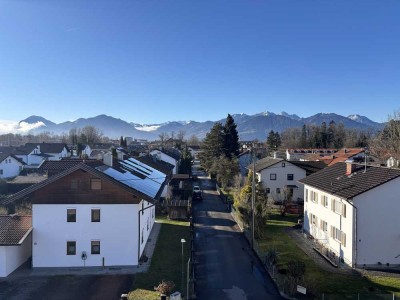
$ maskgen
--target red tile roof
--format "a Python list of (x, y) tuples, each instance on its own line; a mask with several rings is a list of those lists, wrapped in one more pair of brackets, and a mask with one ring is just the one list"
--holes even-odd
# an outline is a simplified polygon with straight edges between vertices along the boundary
[(0, 245), (19, 245), (21, 241), (25, 236), (32, 228), (32, 217), (30, 216), (6, 215), (0, 217)]

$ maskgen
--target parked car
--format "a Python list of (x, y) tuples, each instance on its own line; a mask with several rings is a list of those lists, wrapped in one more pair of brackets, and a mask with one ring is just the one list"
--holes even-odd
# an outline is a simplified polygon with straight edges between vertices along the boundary
[(193, 190), (192, 197), (193, 200), (202, 200), (202, 192), (199, 186), (195, 185), (197, 186), (193, 186)]

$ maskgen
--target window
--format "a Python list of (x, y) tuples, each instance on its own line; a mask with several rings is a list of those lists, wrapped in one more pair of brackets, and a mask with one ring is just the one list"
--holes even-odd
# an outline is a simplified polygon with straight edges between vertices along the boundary
[(270, 188), (266, 188), (266, 194), (270, 194)]
[(91, 222), (100, 222), (100, 209), (92, 209), (91, 212)]
[(329, 231), (326, 229), (328, 228), (327, 226), (327, 222), (323, 220), (320, 220), (320, 229), (324, 231), (325, 232)]
[(142, 203), (142, 216), (144, 213), (144, 200)]
[(101, 190), (101, 180), (99, 179), (91, 179), (91, 189), (94, 190)]
[(100, 241), (96, 240), (95, 241), (91, 241), (91, 254), (100, 254)]
[(333, 226), (331, 226), (331, 237), (342, 244), (345, 248), (346, 244), (346, 234), (344, 232), (337, 228)]
[(328, 197), (325, 195), (321, 195), (321, 203), (324, 207), (328, 207)]
[(11, 163), (11, 159), (9, 159), (9, 163)]
[(305, 201), (308, 202), (308, 189), (305, 189)]
[(78, 183), (77, 179), (72, 179), (71, 182), (71, 189), (75, 189), (74, 190), (78, 188)]
[(276, 193), (279, 194), (280, 194), (280, 188), (276, 188)]
[(67, 209), (67, 222), (76, 222), (76, 209), (72, 209), (71, 207), (71, 209)]
[(311, 224), (317, 226), (318, 220), (317, 216), (313, 214), (310, 214), (310, 218)]
[(317, 203), (318, 203), (318, 193), (314, 191), (311, 191), (311, 201)]
[(282, 167), (285, 167), (285, 162), (282, 162)]
[(3, 169), (0, 169), (0, 175), (3, 175)]
[(76, 255), (76, 241), (67, 241), (67, 255)]
[(141, 241), (142, 245), (144, 241), (144, 229), (142, 229)]
[(294, 179), (294, 175), (292, 174), (287, 174), (287, 180), (289, 181), (293, 181)]
[(149, 225), (150, 221), (149, 223), (149, 217), (147, 220), (147, 232), (149, 229)]
[(271, 173), (270, 176), (270, 180), (276, 180), (277, 178), (277, 177), (276, 173)]
[(153, 206), (152, 211), (152, 217), (154, 220), (154, 215), (155, 209)]
[(341, 216), (346, 217), (346, 205), (335, 199), (332, 199), (331, 204), (331, 210), (338, 214), (343, 215)]

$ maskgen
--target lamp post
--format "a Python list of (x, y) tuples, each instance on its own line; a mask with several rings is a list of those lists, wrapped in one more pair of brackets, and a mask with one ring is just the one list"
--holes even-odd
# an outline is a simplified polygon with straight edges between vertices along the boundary
[(182, 273), (181, 282), (181, 289), (183, 295), (184, 287), (184, 257), (183, 246), (186, 241), (186, 240), (182, 238), (181, 240), (182, 258), (182, 265), (181, 269)]

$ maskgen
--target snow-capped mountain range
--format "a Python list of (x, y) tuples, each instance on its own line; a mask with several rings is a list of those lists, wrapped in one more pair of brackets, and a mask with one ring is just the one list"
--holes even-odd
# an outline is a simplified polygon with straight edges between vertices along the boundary
[[(81, 128), (85, 126), (91, 125), (96, 127), (102, 131), (104, 135), (114, 138), (125, 136), (142, 139), (154, 140), (158, 138), (159, 134), (184, 131), (187, 138), (193, 135), (203, 139), (213, 125), (217, 121), (224, 123), (225, 119), (214, 121), (199, 122), (193, 121), (174, 121), (157, 124), (140, 124), (126, 121), (106, 115), (100, 115), (95, 117), (85, 118), (80, 118), (74, 121), (69, 121), (57, 124), (46, 119), (40, 116), (31, 116), (21, 121), (17, 122), (7, 121), (8, 122), (0, 121), (0, 134), (9, 133), (33, 133), (48, 132), (54, 134), (68, 133), (71, 128)], [(260, 140), (265, 140), (269, 131), (272, 130), (280, 132), (288, 128), (295, 127), (300, 127), (304, 124), (314, 124), (319, 125), (323, 122), (329, 124), (332, 120), (337, 124), (342, 123), (348, 128), (352, 128), (362, 130), (378, 130), (383, 128), (384, 124), (375, 122), (366, 117), (355, 114), (346, 117), (333, 113), (319, 113), (309, 117), (302, 118), (295, 114), (289, 114), (285, 112), (278, 114), (268, 111), (252, 115), (242, 114), (233, 114), (241, 140), (252, 140), (256, 138)]]

